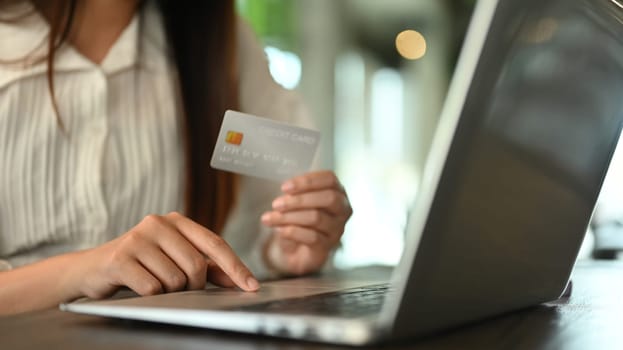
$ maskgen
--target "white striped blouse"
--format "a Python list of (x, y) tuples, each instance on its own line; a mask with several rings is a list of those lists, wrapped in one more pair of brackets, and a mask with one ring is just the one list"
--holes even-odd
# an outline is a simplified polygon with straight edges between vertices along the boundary
[[(99, 65), (92, 63), (70, 45), (65, 43), (57, 52), (54, 75), (57, 102), (67, 135), (59, 128), (49, 95), (45, 62), (30, 65), (0, 64), (0, 264), (8, 269), (61, 253), (95, 246), (126, 232), (148, 214), (161, 214), (182, 209), (183, 177), (183, 160), (179, 129), (180, 113), (174, 70), (166, 54), (166, 45), (159, 15), (153, 4), (148, 3), (134, 18)], [(271, 79), (263, 50), (248, 27), (239, 20), (240, 106), (244, 112), (285, 120), (297, 124), (307, 124), (303, 107), (296, 94), (281, 88)], [(278, 194), (278, 184), (251, 178), (242, 178), (238, 201), (222, 234), (252, 270), (261, 277), (269, 273), (261, 258), (260, 246), (270, 233), (260, 225), (259, 217)], [(0, 60), (5, 61), (22, 57), (47, 38), (48, 24), (36, 11), (17, 22), (0, 22)], [(32, 4), (24, 2), (11, 9), (22, 13)]]

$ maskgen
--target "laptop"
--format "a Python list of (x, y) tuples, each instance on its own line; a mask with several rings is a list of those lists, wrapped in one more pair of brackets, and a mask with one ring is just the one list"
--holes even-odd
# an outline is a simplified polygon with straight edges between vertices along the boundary
[(426, 164), (419, 194), (410, 214), (403, 257), (392, 273), (364, 271), (266, 282), (258, 293), (246, 293), (233, 289), (213, 288), (145, 297), (68, 303), (60, 306), (62, 310), (110, 317), (251, 333), (340, 344), (361, 345), (428, 334), (560, 298), (567, 285), (621, 130), (623, 118), (623, 3), (619, 0), (482, 0), (477, 3)]

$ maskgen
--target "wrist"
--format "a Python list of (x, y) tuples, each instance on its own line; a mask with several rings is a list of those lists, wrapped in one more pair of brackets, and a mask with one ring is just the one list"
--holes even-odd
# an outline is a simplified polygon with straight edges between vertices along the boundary
[(75, 299), (81, 295), (79, 289), (80, 279), (75, 270), (80, 264), (72, 259), (71, 255), (67, 254), (50, 258), (34, 263), (3, 272), (0, 275), (0, 296), (0, 314), (10, 314), (56, 307), (60, 303)]
[(60, 298), (64, 302), (68, 302), (77, 299), (86, 295), (84, 288), (86, 284), (86, 275), (84, 272), (87, 268), (85, 265), (85, 259), (81, 258), (86, 252), (80, 251), (66, 254), (52, 258), (55, 266), (60, 273), (57, 277), (57, 282), (53, 282), (57, 289), (57, 292)]

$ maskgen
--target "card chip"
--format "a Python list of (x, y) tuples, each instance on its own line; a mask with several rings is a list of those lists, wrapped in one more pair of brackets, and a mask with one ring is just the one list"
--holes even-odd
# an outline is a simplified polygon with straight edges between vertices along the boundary
[(226, 135), (226, 139), (225, 141), (230, 144), (239, 145), (241, 144), (243, 137), (243, 133), (232, 131), (228, 131)]

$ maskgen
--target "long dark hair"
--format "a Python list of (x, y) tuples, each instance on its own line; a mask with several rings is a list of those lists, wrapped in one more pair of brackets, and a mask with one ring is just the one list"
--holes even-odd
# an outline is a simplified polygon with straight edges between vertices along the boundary
[(185, 115), (187, 175), (186, 188), (186, 211), (191, 218), (208, 227), (220, 231), (223, 227), (228, 214), (234, 203), (236, 191), (236, 178), (233, 174), (214, 170), (209, 167), (210, 156), (216, 140), (225, 109), (236, 109), (238, 102), (238, 77), (236, 23), (233, 0), (203, 1), (185, 1), (159, 0), (159, 4), (163, 15), (165, 28), (178, 71)]
[[(236, 109), (238, 105), (238, 76), (236, 30), (236, 19), (233, 0), (203, 1), (186, 1), (156, 0), (161, 13), (170, 51), (178, 73), (184, 117), (183, 125), (186, 161), (185, 213), (193, 220), (217, 232), (222, 230), (236, 198), (237, 178), (232, 174), (209, 168), (210, 155), (215, 143), (224, 112), (228, 109)], [(76, 8), (81, 0), (53, 0), (50, 22), (50, 33), (46, 58), (49, 89), (60, 128), (63, 129), (62, 114), (58, 109), (54, 95), (53, 67), (56, 49), (68, 38)], [(0, 5), (11, 1), (0, 1)]]

